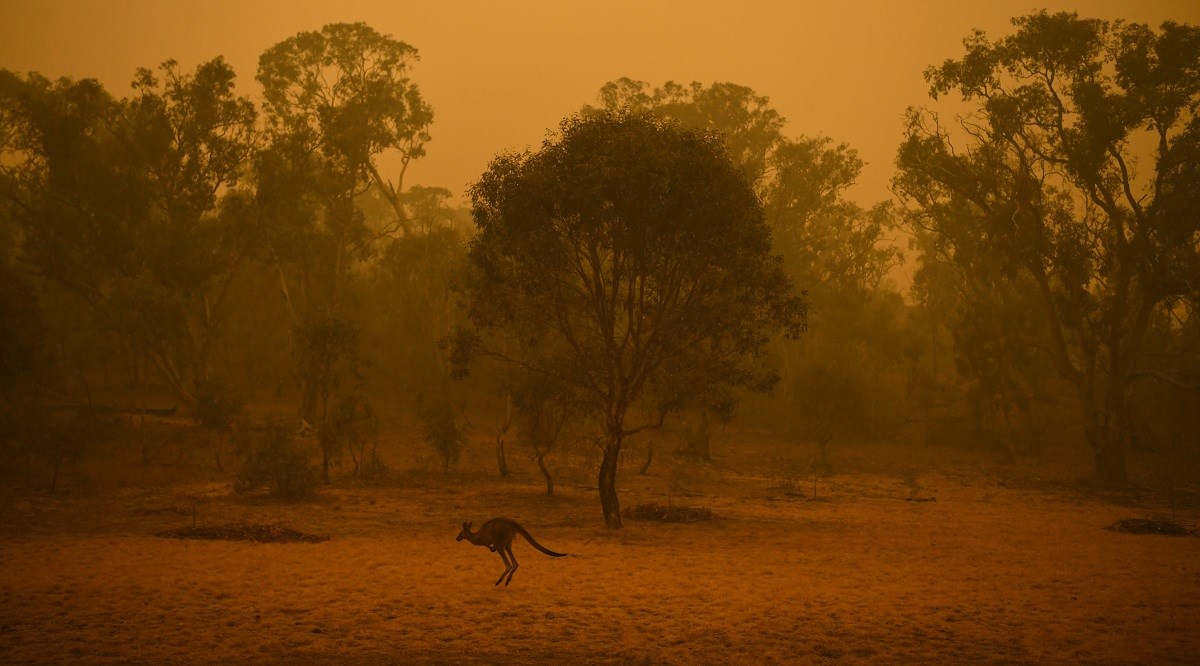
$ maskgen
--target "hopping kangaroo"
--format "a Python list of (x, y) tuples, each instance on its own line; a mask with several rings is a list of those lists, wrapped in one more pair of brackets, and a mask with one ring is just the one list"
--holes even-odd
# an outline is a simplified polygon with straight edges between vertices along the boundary
[(506, 518), (494, 518), (484, 522), (476, 532), (471, 532), (472, 522), (464, 523), (455, 541), (466, 540), (475, 545), (488, 547), (491, 551), (499, 553), (505, 565), (505, 570), (494, 585), (499, 586), (502, 581), (507, 586), (511, 581), (513, 575), (519, 566), (512, 550), (512, 543), (516, 535), (520, 534), (536, 549), (552, 557), (562, 557), (566, 555), (549, 550), (537, 542), (526, 529), (513, 520)]

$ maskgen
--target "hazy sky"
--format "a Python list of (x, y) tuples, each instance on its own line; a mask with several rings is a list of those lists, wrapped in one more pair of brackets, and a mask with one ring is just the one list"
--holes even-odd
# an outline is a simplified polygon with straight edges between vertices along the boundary
[(855, 146), (868, 165), (853, 195), (865, 203), (890, 196), (887, 188), (905, 107), (926, 102), (923, 68), (961, 54), (961, 39), (976, 26), (996, 37), (1009, 31), (1009, 18), (1040, 8), (1078, 10), (1082, 15), (1159, 24), (1166, 19), (1200, 24), (1200, 0), (1081, 0), (1071, 3), (1030, 0), (823, 1), (635, 2), (508, 1), (500, 2), (293, 0), (283, 2), (207, 0), (0, 0), (0, 67), (18, 71), (35, 70), (49, 76), (96, 77), (115, 94), (126, 95), (135, 69), (175, 58), (186, 68), (223, 54), (238, 72), (242, 90), (257, 97), (257, 55), (283, 38), (333, 22), (361, 20), (418, 48), (422, 59), (412, 75), (436, 113), (427, 157), (411, 167), (409, 183), (446, 186), (459, 195), (498, 150), (536, 145), (561, 118), (592, 101), (603, 83), (624, 76), (651, 82), (728, 81), (746, 85), (767, 96), (788, 120), (788, 134), (825, 135)]

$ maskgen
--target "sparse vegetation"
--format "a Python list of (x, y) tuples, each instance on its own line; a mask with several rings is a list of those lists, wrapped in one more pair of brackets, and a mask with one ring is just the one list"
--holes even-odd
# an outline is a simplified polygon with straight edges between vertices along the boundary
[(672, 504), (665, 506), (654, 503), (647, 503), (633, 506), (626, 510), (626, 516), (636, 520), (683, 523), (689, 523), (707, 520), (711, 520), (713, 516), (712, 510), (704, 507), (691, 507)]
[(161, 537), (177, 539), (242, 541), (251, 541), (261, 543), (318, 543), (328, 541), (328, 536), (306, 533), (279, 523), (272, 524), (231, 523), (217, 526), (191, 526), (164, 531), (159, 533)]
[(319, 471), (311, 462), (308, 447), (285, 426), (280, 424), (271, 424), (247, 453), (244, 464), (233, 484), (235, 492), (244, 494), (264, 490), (272, 497), (291, 500), (311, 498), (320, 483)]
[(433, 447), (441, 459), (443, 473), (448, 474), (456, 468), (461, 455), (465, 439), (457, 408), (449, 395), (439, 393), (427, 397), (420, 414), (424, 430), (424, 440)]
[[(215, 55), (271, 21), (269, 8), (190, 12), (173, 49), (116, 78), (104, 40), (115, 22), (142, 39), (183, 11), (170, 2), (143, 17), (93, 1), (72, 3), (8, 3), (0, 61), (0, 647), (5, 663), (653, 663), (1192, 663), (1200, 652), (1200, 539), (1200, 529), (1200, 5), (1150, 3), (1122, 21), (1113, 2), (1078, 13), (1035, 11), (997, 29), (990, 10), (956, 48), (930, 18), (958, 13), (920, 3), (878, 3), (867, 21), (843, 6), (675, 4), (666, 13), (624, 3), (480, 4), (466, 22), (455, 8), (389, 13), (388, 26), (438, 16), (449, 30), (424, 30), (426, 70), (415, 46), (363, 22), (337, 22)], [(647, 24), (662, 58), (632, 68), (655, 73), (682, 57), (700, 77), (727, 71), (731, 81), (612, 80), (587, 99), (596, 54), (639, 60)], [(545, 114), (569, 114), (524, 150)], [(434, 107), (454, 123), (433, 143)], [(571, 35), (574, 13), (597, 19)], [(526, 545), (560, 559), (524, 558)], [(257, 70), (236, 73), (256, 48)], [(880, 51), (894, 36), (904, 52)]]

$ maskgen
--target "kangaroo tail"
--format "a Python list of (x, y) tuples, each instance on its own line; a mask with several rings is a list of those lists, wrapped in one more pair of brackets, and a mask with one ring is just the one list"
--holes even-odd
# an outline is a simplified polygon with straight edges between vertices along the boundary
[(528, 541), (531, 546), (545, 554), (554, 557), (562, 557), (567, 555), (564, 553), (559, 553), (548, 549), (537, 542), (527, 530), (518, 524), (515, 525), (517, 531)]

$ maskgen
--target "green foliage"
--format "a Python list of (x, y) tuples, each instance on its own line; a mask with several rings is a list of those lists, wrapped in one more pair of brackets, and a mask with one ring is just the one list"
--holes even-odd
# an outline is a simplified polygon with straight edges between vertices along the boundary
[(424, 438), (437, 452), (443, 461), (443, 472), (448, 474), (456, 468), (465, 442), (465, 435), (460, 424), (458, 410), (450, 397), (442, 392), (425, 396), (419, 414), (424, 429)]
[[(1003, 352), (1005, 365), (1030, 366), (1020, 355), (1033, 348), (1075, 391), (1100, 480), (1125, 480), (1124, 449), (1128, 434), (1127, 394), (1144, 355), (1147, 329), (1155, 315), (1194, 291), (1194, 276), (1200, 273), (1200, 258), (1194, 238), (1200, 231), (1194, 196), (1200, 161), (1195, 110), (1200, 100), (1200, 29), (1167, 21), (1157, 33), (1144, 25), (1082, 19), (1075, 14), (1042, 12), (1014, 19), (1015, 33), (995, 43), (978, 31), (965, 41), (966, 55), (926, 71), (934, 99), (956, 90), (973, 109), (952, 135), (932, 111), (912, 110), (905, 140), (899, 151), (895, 189), (911, 204), (911, 225), (931, 234), (923, 263), (946, 262), (955, 270), (950, 279), (968, 286), (966, 298), (981, 294), (1012, 312), (1036, 303), (1036, 315), (1020, 328), (979, 326), (956, 335), (966, 365), (976, 377), (1004, 391), (1020, 373), (998, 373), (979, 360)], [(1136, 171), (1135, 146), (1146, 140), (1156, 148)]]
[(317, 468), (312, 464), (310, 451), (286, 428), (279, 424), (271, 424), (263, 434), (262, 439), (253, 446), (246, 457), (245, 463), (234, 481), (234, 491), (240, 494), (250, 493), (266, 489), (269, 495), (276, 498), (292, 500), (309, 498), (313, 495), (320, 482)]
[(363, 395), (351, 394), (337, 400), (329, 416), (324, 430), (320, 433), (323, 446), (327, 446), (339, 452), (344, 450), (350, 453), (354, 466), (354, 475), (366, 479), (376, 478), (386, 472), (387, 468), (378, 456), (378, 443), (379, 433), (378, 420), (373, 406)]
[(307, 385), (315, 386), (322, 401), (321, 418), (325, 417), (331, 392), (342, 384), (348, 376), (358, 376), (361, 362), (359, 326), (341, 313), (318, 313), (306, 320), (297, 331), (297, 372), (300, 379)]
[[(732, 403), (734, 387), (766, 391), (778, 378), (765, 353), (770, 335), (777, 330), (795, 338), (804, 329), (805, 307), (772, 251), (771, 235), (754, 191), (716, 136), (639, 114), (591, 112), (567, 119), (538, 153), (499, 155), (471, 190), (474, 218), (479, 230), (468, 251), (472, 275), (466, 287), (467, 309), (477, 331), (458, 336), (460, 358), (479, 353), (503, 357), (534, 372), (571, 385), (596, 415), (608, 440), (601, 484), (606, 520), (613, 526), (621, 524), (612, 488), (621, 438), (657, 424), (627, 425), (626, 412), (634, 404), (652, 398), (651, 410), (663, 414), (704, 399)], [(521, 359), (495, 349), (480, 335), (503, 331), (521, 341)]]
[(0, 404), (6, 405), (19, 400), (21, 395), (34, 395), (46, 366), (44, 345), (45, 329), (37, 296), (29, 284), (4, 264), (0, 264), (0, 342), (0, 390)]
[(22, 79), (5, 71), (0, 77), (0, 106), (4, 107), (7, 191), (22, 232), (22, 255), (39, 276), (83, 299), (96, 322), (121, 335), (154, 362), (161, 375), (189, 408), (195, 407), (195, 390), (209, 378), (209, 359), (229, 282), (248, 255), (254, 235), (250, 218), (233, 214), (236, 207), (222, 204), (238, 197), (221, 194), (236, 186), (253, 149), (255, 113), (251, 102), (235, 95), (233, 70), (220, 58), (201, 64), (193, 74), (180, 73), (172, 60), (160, 67), (161, 78), (141, 68), (134, 83), (134, 97), (115, 100), (93, 80), (54, 82), (33, 74)]
[[(763, 358), (764, 332), (780, 327), (793, 337), (803, 330), (804, 306), (771, 253), (770, 233), (753, 192), (713, 137), (641, 115), (603, 114), (570, 118), (562, 124), (560, 138), (549, 139), (538, 154), (499, 156), (472, 190), (473, 214), (480, 231), (468, 254), (475, 274), (467, 289), (470, 315), (481, 331), (507, 328), (528, 341), (563, 350), (549, 358), (533, 359), (539, 371), (574, 385), (605, 407), (638, 399), (648, 383), (665, 388), (663, 405), (669, 407), (685, 393), (731, 385), (766, 389), (776, 377)], [(612, 375), (620, 376), (619, 385), (609, 386)]]
[(821, 464), (828, 469), (830, 448), (833, 442), (865, 434), (871, 422), (872, 393), (869, 380), (855, 373), (855, 368), (826, 365), (817, 362), (806, 365), (795, 373), (794, 380), (797, 385), (793, 393), (793, 415), (797, 422), (799, 433), (815, 440), (819, 447)]
[[(329, 198), (345, 200), (362, 191), (363, 184), (372, 183), (389, 200), (402, 224), (409, 218), (401, 200), (403, 175), (410, 161), (424, 155), (433, 113), (410, 78), (410, 68), (418, 58), (416, 49), (361, 23), (332, 23), (317, 31), (300, 33), (273, 46), (260, 56), (257, 80), (262, 84), (270, 132), (302, 155), (308, 154), (319, 163), (319, 187)], [(376, 159), (385, 152), (397, 152), (402, 165), (399, 182), (394, 184), (381, 174)]]
[(200, 387), (197, 393), (197, 403), (192, 415), (200, 426), (210, 431), (224, 435), (229, 433), (235, 421), (243, 414), (245, 405), (243, 400), (225, 385), (215, 381), (211, 381)]
[[(602, 87), (598, 100), (601, 109), (645, 112), (720, 135), (731, 158), (749, 177), (763, 204), (776, 252), (782, 256), (785, 271), (806, 293), (810, 311), (809, 332), (803, 340), (776, 344), (774, 351), (781, 357), (788, 395), (798, 386), (791, 375), (811, 358), (831, 359), (849, 373), (877, 372), (895, 364), (895, 355), (888, 352), (900, 343), (896, 320), (903, 307), (885, 279), (900, 258), (900, 251), (887, 235), (897, 227), (897, 217), (890, 203), (867, 208), (846, 200), (845, 193), (858, 177), (864, 165), (853, 148), (823, 137), (785, 136), (785, 119), (771, 107), (769, 99), (746, 87), (728, 83), (680, 85), (671, 81), (656, 89), (644, 82), (620, 79)], [(732, 413), (732, 395), (716, 395), (697, 406), (728, 420)], [(770, 420), (786, 419), (795, 397), (784, 395), (776, 403)], [(699, 438), (707, 435), (706, 426), (694, 431)], [(697, 441), (699, 451), (708, 451)]]

